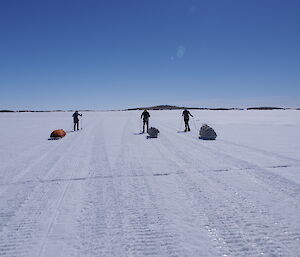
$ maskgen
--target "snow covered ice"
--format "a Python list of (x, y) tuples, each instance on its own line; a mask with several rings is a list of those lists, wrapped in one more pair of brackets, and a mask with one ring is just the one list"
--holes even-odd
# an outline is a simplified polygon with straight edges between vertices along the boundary
[[(146, 140), (146, 134), (140, 134), (140, 112), (95, 112), (83, 113), (83, 130), (68, 133), (62, 140), (48, 141), (49, 134), (55, 129), (72, 130), (72, 113), (0, 113), (0, 198), (0, 256), (62, 256), (112, 256), (116, 257), (137, 256), (196, 256), (300, 256), (300, 112), (291, 110), (280, 111), (191, 111), (195, 118), (190, 120), (191, 132), (182, 133), (181, 111), (151, 111), (150, 125), (159, 129), (160, 133), (158, 139)], [(198, 139), (200, 126), (205, 123), (213, 127), (219, 137), (214, 141), (206, 141)]]

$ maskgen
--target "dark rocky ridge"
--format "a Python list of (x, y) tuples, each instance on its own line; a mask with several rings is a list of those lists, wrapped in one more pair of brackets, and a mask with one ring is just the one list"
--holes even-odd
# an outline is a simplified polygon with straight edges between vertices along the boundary
[(143, 109), (152, 110), (181, 110), (185, 109), (196, 110), (243, 110), (239, 108), (215, 108), (191, 107), (174, 106), (172, 105), (156, 105), (158, 106), (145, 107), (141, 107), (125, 109), (125, 111), (138, 110), (145, 110)]
[(284, 110), (287, 108), (275, 107), (251, 107), (247, 108), (247, 110)]

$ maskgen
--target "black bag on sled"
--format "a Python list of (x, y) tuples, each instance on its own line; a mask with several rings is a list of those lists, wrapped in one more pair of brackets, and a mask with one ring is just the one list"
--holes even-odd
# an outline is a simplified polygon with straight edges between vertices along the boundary
[(159, 130), (153, 127), (150, 127), (147, 132), (149, 135), (149, 136), (146, 137), (148, 138), (157, 138), (158, 136)]
[(199, 138), (205, 140), (214, 140), (216, 139), (217, 135), (213, 128), (212, 128), (206, 124), (205, 124), (200, 128), (199, 135), (200, 135)]

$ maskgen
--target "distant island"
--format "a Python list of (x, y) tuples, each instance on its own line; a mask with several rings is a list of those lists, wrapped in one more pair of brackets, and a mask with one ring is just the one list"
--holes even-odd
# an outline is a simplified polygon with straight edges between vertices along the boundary
[[(242, 108), (225, 108), (221, 107), (217, 108), (213, 108), (195, 107), (187, 107), (168, 105), (156, 105), (158, 106), (144, 107), (130, 108), (125, 110), (125, 111), (140, 110), (145, 110), (143, 109), (152, 110), (181, 110), (185, 109), (196, 110), (217, 110), (215, 111), (222, 110), (245, 110)], [(249, 107), (245, 109), (248, 110), (283, 110), (290, 109), (292, 108), (273, 107)], [(299, 110), (300, 108), (296, 109)]]
[[(243, 109), (245, 108), (225, 108), (221, 107), (217, 108), (193, 107), (179, 106), (169, 105), (155, 105), (157, 106), (141, 107), (131, 108), (120, 110), (78, 110), (81, 112), (87, 112), (108, 111), (128, 111), (143, 110), (147, 109), (148, 110), (181, 110), (185, 109), (194, 110), (212, 110), (216, 111), (237, 110), (291, 110), (289, 109), (296, 110), (300, 110), (300, 108), (293, 108), (271, 107), (266, 106), (262, 107), (250, 107)], [(31, 112), (35, 113), (44, 112), (73, 112), (76, 110), (10, 110), (2, 109), (4, 110), (0, 110), (0, 113), (20, 113)]]
[(149, 110), (181, 110), (185, 109), (196, 110), (242, 110), (244, 109), (236, 108), (212, 108), (194, 107), (184, 107), (180, 106), (166, 105), (159, 105), (155, 106), (145, 107), (141, 107), (125, 109), (125, 111), (142, 110), (146, 109)]
[(247, 110), (281, 110), (290, 109), (288, 108), (274, 107), (249, 107), (251, 108), (247, 108)]

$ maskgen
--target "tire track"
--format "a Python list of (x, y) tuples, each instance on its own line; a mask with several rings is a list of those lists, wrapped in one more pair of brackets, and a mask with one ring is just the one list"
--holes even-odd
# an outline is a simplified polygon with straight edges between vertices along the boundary
[[(30, 200), (30, 195), (36, 190), (38, 190), (38, 186), (40, 185), (38, 177), (46, 176), (46, 174), (51, 173), (51, 171), (60, 165), (64, 160), (65, 156), (63, 153), (70, 150), (76, 143), (78, 138), (72, 142), (72, 141), (59, 151), (56, 150), (54, 155), (47, 159), (47, 154), (42, 158), (34, 165), (28, 168), (26, 172), (22, 178), (23, 181), (33, 181), (29, 185), (26, 183), (17, 185), (18, 191), (15, 184), (11, 184), (6, 190), (2, 192), (1, 199), (2, 203), (6, 203), (6, 205), (2, 205), (0, 211), (0, 232), (3, 228), (13, 216), (14, 217), (20, 208)], [(51, 154), (51, 150), (48, 154)], [(32, 180), (33, 177), (36, 180)]]
[[(200, 143), (195, 139), (188, 137), (180, 137), (180, 141), (183, 142), (182, 145), (187, 145), (188, 143), (191, 147), (191, 149), (195, 149), (195, 145), (199, 144), (197, 150), (202, 151), (204, 156), (209, 154), (213, 158), (217, 157), (223, 161), (229, 162), (230, 167), (224, 170), (232, 170), (232, 164), (234, 168), (240, 169), (252, 176), (260, 180), (271, 189), (277, 188), (276, 189), (277, 192), (283, 193), (287, 196), (289, 196), (291, 200), (295, 200), (297, 205), (299, 200), (300, 194), (300, 185), (297, 183), (272, 172), (265, 168), (259, 166), (243, 159), (235, 157), (227, 153), (217, 150), (216, 149)], [(204, 166), (208, 167), (208, 171), (212, 169), (204, 163), (196, 159), (200, 158), (195, 159)], [(172, 130), (165, 128), (170, 132)], [(192, 154), (193, 154), (193, 151), (188, 151)], [(211, 161), (208, 163), (212, 163)]]
[[(282, 163), (278, 165), (285, 165), (288, 163), (291, 166), (299, 166), (300, 164), (300, 160), (293, 158), (285, 156), (281, 154), (274, 153), (254, 147), (242, 145), (242, 144), (235, 143), (228, 140), (221, 139), (217, 139), (217, 144), (212, 143), (218, 147), (219, 152), (226, 152), (227, 149), (223, 148), (226, 147), (230, 147), (231, 153), (233, 149), (235, 149), (234, 153), (238, 154), (239, 156), (242, 151), (246, 150), (250, 151), (248, 153), (252, 158), (257, 159), (256, 162), (261, 158), (264, 158), (264, 162), (269, 161), (273, 162), (278, 160)], [(198, 136), (196, 135), (192, 137), (187, 135), (186, 133), (177, 136), (190, 140), (191, 140), (195, 143), (196, 139), (198, 139)], [(161, 123), (163, 127), (172, 133), (174, 133), (174, 129), (169, 125), (163, 122)], [(197, 140), (199, 144), (204, 145), (205, 141), (204, 142), (201, 140)], [(277, 166), (277, 165), (273, 165), (273, 166)]]
[[(60, 206), (69, 187), (69, 183), (62, 182), (52, 183), (38, 183), (33, 185), (30, 192), (25, 192), (26, 196), (20, 199), (20, 198), (9, 200), (14, 203), (13, 208), (7, 208), (9, 211), (9, 217), (6, 222), (0, 224), (5, 224), (0, 235), (0, 248), (7, 249), (1, 253), (4, 256), (34, 256), (43, 248), (46, 242), (48, 235), (51, 230), (53, 222), (58, 214)], [(43, 170), (43, 176), (62, 176), (61, 171), (70, 178), (80, 166), (80, 160), (69, 158), (74, 161), (66, 163), (62, 158), (58, 162)], [(67, 151), (81, 139), (77, 138), (72, 144), (68, 145)], [(68, 154), (63, 157), (73, 156), (72, 151), (68, 151)], [(9, 248), (5, 248), (6, 244), (11, 246)]]
[(82, 200), (83, 204), (81, 210), (78, 227), (79, 227), (79, 245), (76, 256), (124, 256), (125, 249), (124, 248), (122, 232), (122, 224), (119, 197), (116, 192), (115, 178), (113, 177), (111, 165), (109, 161), (105, 141), (105, 136), (103, 127), (103, 123), (95, 138), (89, 166), (90, 166), (89, 177), (105, 177), (105, 179), (87, 180), (84, 186), (85, 190), (85, 194)]
[[(50, 149), (45, 152), (41, 154), (36, 154), (42, 152), (40, 151), (45, 149), (39, 149), (36, 151), (27, 153), (25, 155), (30, 154), (28, 161), (24, 161), (22, 155), (20, 158), (16, 159), (14, 163), (6, 166), (2, 169), (5, 170), (5, 174), (9, 174), (8, 180), (2, 181), (1, 182), (0, 186), (11, 183), (15, 183), (20, 182), (21, 179), (25, 177), (27, 173), (31, 171), (40, 164), (45, 162), (50, 163), (61, 156), (61, 152), (57, 151), (62, 145), (66, 148), (66, 145), (70, 145), (74, 142), (70, 139), (72, 139), (74, 135), (70, 135), (62, 140), (54, 141), (48, 141), (48, 148), (50, 145)], [(29, 160), (37, 156), (39, 157), (35, 159), (28, 164)], [(55, 147), (51, 145), (55, 143)], [(17, 166), (14, 164), (18, 163)]]
[[(160, 150), (162, 154), (167, 152), (171, 145), (177, 151), (169, 153), (166, 159), (177, 160), (181, 160), (184, 164), (176, 162), (175, 166), (184, 170), (190, 171), (178, 175), (188, 189), (187, 192), (192, 192), (192, 196), (198, 203), (205, 211), (210, 223), (207, 225), (208, 233), (213, 232), (215, 242), (219, 242), (221, 248), (225, 244), (230, 249), (226, 254), (237, 256), (246, 255), (253, 256), (257, 256), (263, 253), (268, 254), (273, 254), (277, 256), (295, 256), (299, 250), (298, 241), (300, 237), (299, 231), (296, 231), (279, 217), (274, 217), (270, 211), (251, 199), (246, 198), (241, 196), (241, 192), (238, 193), (231, 188), (226, 187), (213, 179), (206, 176), (202, 173), (198, 173), (199, 169), (191, 166), (191, 157), (184, 152), (178, 149), (169, 137), (161, 139), (164, 150)], [(271, 230), (276, 225), (276, 231)], [(222, 195), (222, 199), (217, 198)]]
[(140, 139), (132, 135), (131, 139), (127, 134), (122, 144), (123, 149), (116, 169), (126, 170), (130, 172), (127, 176), (117, 180), (119, 184), (117, 188), (120, 196), (120, 201), (122, 213), (123, 227), (123, 231), (127, 247), (126, 256), (188, 256), (180, 246), (181, 242), (175, 228), (168, 220), (158, 203), (158, 199), (151, 186), (151, 177), (147, 173), (141, 162), (141, 152), (133, 141)]
[(276, 158), (281, 160), (284, 162), (289, 161), (295, 163), (292, 165), (300, 165), (300, 160), (298, 159), (293, 158), (285, 156), (284, 155), (268, 151), (254, 147), (236, 143), (231, 141), (222, 139), (219, 139), (217, 140), (221, 142), (225, 144), (223, 145), (228, 145), (243, 149), (251, 150), (251, 151), (265, 155), (272, 158)]

